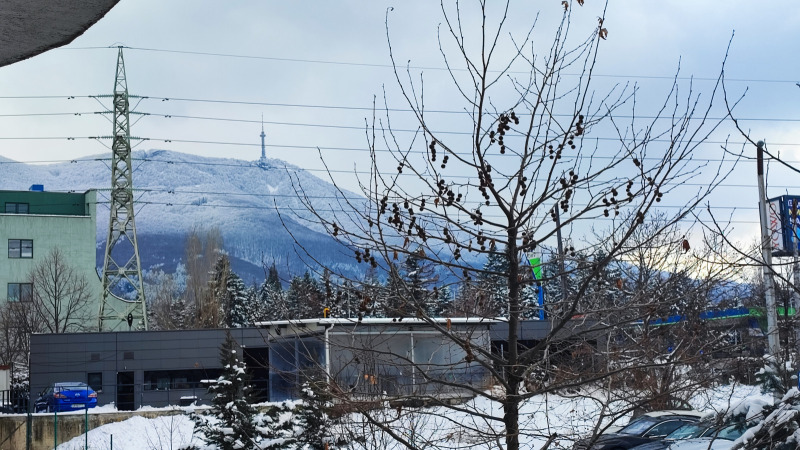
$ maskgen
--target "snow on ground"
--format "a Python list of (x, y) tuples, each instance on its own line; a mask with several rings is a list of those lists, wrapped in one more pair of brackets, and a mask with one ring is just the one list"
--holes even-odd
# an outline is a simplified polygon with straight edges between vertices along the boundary
[[(121, 422), (107, 424), (90, 431), (88, 435), (88, 449), (140, 450), (151, 449), (179, 449), (191, 444), (201, 446), (203, 443), (193, 437), (194, 424), (187, 415), (180, 414), (149, 419), (137, 416)], [(74, 450), (83, 449), (87, 438), (84, 434), (76, 437), (69, 441), (58, 446), (57, 450)]]
[[(586, 433), (593, 427), (598, 413), (599, 403), (587, 397), (578, 396), (571, 398), (551, 394), (533, 397), (523, 407), (520, 418), (523, 448), (540, 448), (553, 432), (565, 438), (558, 443), (571, 448), (571, 439)], [(89, 431), (88, 438), (88, 449), (108, 449), (113, 435), (113, 448), (121, 450), (132, 449), (177, 449), (192, 444), (202, 447), (202, 442), (193, 436), (194, 425), (185, 413), (151, 419), (136, 417), (121, 422), (105, 425)], [(478, 411), (498, 417), (503, 415), (501, 406), (484, 398), (476, 398), (462, 405), (463, 413), (442, 407), (425, 409), (425, 414), (409, 414), (399, 428), (416, 429), (430, 444), (453, 448), (488, 449), (497, 447), (496, 442), (482, 442), (474, 435), (465, 430), (472, 428), (487, 430), (500, 424), (486, 421), (466, 411)], [(772, 396), (762, 394), (758, 386), (733, 385), (711, 388), (693, 397), (691, 403), (695, 409), (707, 412), (728, 412), (739, 408), (742, 403), (772, 403)], [(382, 450), (401, 448), (386, 437), (372, 436), (374, 446), (367, 444), (368, 448), (382, 447)], [(82, 435), (58, 446), (59, 450), (83, 449), (86, 437)], [(113, 406), (102, 406), (97, 411), (114, 411)], [(140, 410), (155, 410), (156, 408), (144, 407)], [(394, 410), (387, 410), (387, 415), (392, 415)]]

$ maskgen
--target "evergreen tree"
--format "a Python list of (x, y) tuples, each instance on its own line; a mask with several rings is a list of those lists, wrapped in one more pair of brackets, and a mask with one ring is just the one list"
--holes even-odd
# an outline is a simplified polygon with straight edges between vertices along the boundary
[(282, 290), (282, 286), (276, 266), (274, 261), (268, 270), (266, 279), (264, 284), (276, 290)]
[(311, 376), (303, 384), (300, 391), (302, 401), (295, 411), (294, 424), (300, 431), (297, 437), (298, 448), (305, 450), (326, 450), (335, 448), (330, 445), (331, 430), (333, 421), (329, 414), (333, 406), (332, 397), (329, 392), (329, 387), (324, 376)]
[(800, 390), (793, 388), (772, 405), (756, 400), (746, 400), (724, 419), (728, 422), (741, 424), (747, 429), (732, 448), (739, 449), (768, 450), (794, 450), (798, 448), (798, 436), (800, 432)]
[(306, 318), (321, 317), (322, 313), (324, 296), (320, 290), (317, 283), (307, 270), (303, 277), (294, 277), (291, 282), (286, 296), (286, 300), (289, 319), (301, 319)]
[(330, 307), (331, 309), (329, 317), (344, 317), (348, 318), (355, 317), (358, 304), (357, 300), (358, 296), (351, 280), (347, 280), (341, 285), (337, 287), (335, 296)]
[(361, 287), (360, 292), (354, 292), (354, 309), (352, 313), (352, 317), (387, 317), (387, 310), (389, 299), (389, 291), (378, 278), (373, 267), (368, 267), (365, 274), (364, 279), (360, 284)]
[(428, 295), (428, 300), (425, 305), (425, 314), (429, 317), (443, 317), (446, 311), (450, 310), (450, 305), (452, 301), (452, 295), (449, 286), (441, 286), (439, 287), (434, 287), (432, 295)]
[(487, 299), (485, 293), (480, 287), (477, 281), (470, 279), (466, 279), (461, 281), (457, 294), (449, 306), (447, 313), (449, 316), (460, 317), (489, 317), (483, 314), (488, 310), (486, 303)]
[(488, 317), (506, 317), (508, 313), (508, 287), (507, 276), (509, 263), (504, 251), (497, 251), (489, 254), (483, 268), (483, 272), (480, 277), (479, 284), (483, 295), (488, 300), (484, 304), (486, 308), (481, 315)]
[(266, 448), (285, 448), (292, 440), (291, 422), (280, 418), (286, 410), (285, 405), (279, 405), (271, 409), (265, 414), (261, 414), (254, 408), (251, 387), (248, 382), (245, 365), (240, 356), (239, 346), (228, 332), (220, 350), (220, 360), (223, 367), (223, 374), (209, 386), (209, 393), (213, 394), (212, 404), (207, 414), (193, 414), (192, 419), (195, 423), (196, 429), (201, 432), (206, 443), (215, 445), (219, 450), (229, 450), (249, 448), (263, 448), (268, 439), (279, 439), (280, 445)]
[(248, 298), (247, 290), (241, 278), (230, 269), (230, 263), (228, 257), (223, 254), (218, 259), (214, 267), (210, 283), (210, 289), (214, 300), (220, 310), (220, 315), (225, 326), (230, 327), (244, 327), (252, 324), (251, 313), (252, 306)]
[(266, 279), (260, 286), (254, 289), (251, 316), (254, 322), (261, 321), (276, 320), (280, 320), (286, 317), (285, 293), (280, 286), (273, 283)]
[(252, 324), (251, 312), (252, 310), (251, 298), (248, 293), (243, 281), (237, 274), (230, 272), (227, 281), (226, 298), (224, 304), (228, 305), (227, 325), (232, 328), (246, 327)]
[(384, 310), (385, 317), (408, 317), (414, 315), (414, 306), (410, 299), (406, 284), (400, 271), (397, 266), (392, 265), (385, 284), (378, 298), (378, 303), (377, 308)]
[(428, 310), (435, 311), (437, 308), (431, 304), (436, 301), (430, 289), (437, 279), (432, 266), (424, 261), (416, 252), (410, 252), (403, 263), (399, 272), (390, 279), (390, 286), (393, 303), (393, 315), (402, 316), (415, 316), (421, 314), (428, 314)]

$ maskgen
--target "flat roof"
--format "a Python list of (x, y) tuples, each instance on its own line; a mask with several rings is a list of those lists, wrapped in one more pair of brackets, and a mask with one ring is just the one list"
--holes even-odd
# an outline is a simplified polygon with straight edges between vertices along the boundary
[(449, 322), (452, 324), (485, 324), (490, 325), (506, 320), (495, 318), (467, 318), (463, 317), (445, 318), (431, 318), (427, 319), (415, 318), (379, 318), (367, 317), (362, 319), (354, 318), (319, 318), (290, 320), (268, 321), (258, 322), (253, 325), (257, 327), (311, 325), (355, 325), (359, 324), (370, 325), (400, 325), (404, 324), (415, 325), (425, 325), (431, 323), (445, 324)]

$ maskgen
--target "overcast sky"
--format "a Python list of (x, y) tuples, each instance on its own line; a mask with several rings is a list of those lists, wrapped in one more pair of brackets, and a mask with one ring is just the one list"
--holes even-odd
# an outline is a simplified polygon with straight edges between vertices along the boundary
[[(123, 0), (101, 20), (69, 45), (0, 69), (0, 155), (19, 161), (55, 161), (108, 153), (107, 147), (86, 137), (111, 135), (110, 115), (98, 115), (110, 102), (85, 97), (112, 93), (117, 50), (112, 46), (125, 45), (124, 53), (130, 94), (152, 97), (135, 104), (137, 111), (153, 115), (133, 117), (132, 135), (150, 140), (134, 142), (136, 149), (166, 149), (209, 156), (254, 160), (260, 156), (261, 116), (267, 136), (267, 155), (311, 170), (321, 168), (316, 156), (318, 146), (336, 168), (364, 168), (365, 126), (374, 97), (381, 104), (385, 90), (390, 107), (407, 108), (397, 90), (389, 59), (386, 20), (397, 61), (425, 74), (426, 108), (457, 110), (436, 40), (441, 17), (438, 2), (417, 0), (387, 1)], [(768, 140), (770, 150), (800, 164), (798, 132), (800, 95), (797, 49), (800, 13), (794, 2), (611, 0), (606, 16), (607, 39), (601, 49), (596, 88), (601, 91), (615, 83), (638, 83), (643, 92), (641, 111), (657, 108), (680, 64), (681, 76), (694, 76), (696, 93), (711, 89), (734, 31), (725, 74), (732, 97), (748, 91), (735, 112), (755, 138)], [(755, 165), (747, 162), (714, 201), (714, 207), (740, 207), (736, 234), (744, 239), (756, 229)], [(546, 44), (561, 14), (559, 0), (522, 1), (509, 20), (509, 32), (525, 31), (541, 7), (535, 42)], [(596, 25), (604, 3), (588, 0), (583, 8), (574, 5), (573, 36), (588, 36)], [(769, 194), (800, 193), (792, 188), (794, 178), (784, 170), (773, 166)], [(742, 142), (730, 125), (725, 125), (716, 138)], [(717, 153), (720, 144), (707, 145), (709, 159)], [(442, 131), (465, 131), (451, 128), (442, 120)], [(9, 97), (56, 96), (52, 98), (13, 98)], [(396, 127), (403, 129), (406, 124), (399, 119)]]

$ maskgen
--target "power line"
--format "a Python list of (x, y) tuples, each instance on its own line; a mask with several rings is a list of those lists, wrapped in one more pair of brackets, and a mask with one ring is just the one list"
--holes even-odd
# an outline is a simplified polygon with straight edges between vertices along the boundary
[(48, 116), (78, 116), (100, 114), (105, 114), (105, 112), (53, 112), (51, 113), (26, 113), (4, 114), (0, 114), (0, 117), (25, 117)]
[[(250, 101), (167, 97), (138, 95), (129, 95), (132, 99), (168, 101), (261, 106), (315, 109), (320, 109), (409, 113), (416, 112), (409, 108), (394, 108), (363, 106), (304, 104)], [(252, 123), (259, 124), (260, 120), (217, 117), (198, 116), (131, 111), (131, 115), (140, 115), (170, 118), (177, 118), (231, 122)], [(0, 99), (58, 99), (87, 98), (96, 99), (109, 97), (103, 93), (98, 95), (70, 96), (0, 96)], [(755, 121), (786, 122), (791, 123), (800, 122), (800, 118), (766, 117), (736, 117), (741, 121)], [(110, 114), (111, 110), (80, 113), (67, 113), (0, 114), (1, 117), (52, 115)], [(672, 118), (664, 116), (640, 115), (614, 115), (615, 118), (651, 120), (661, 118), (665, 120)], [(425, 109), (425, 114), (447, 114), (470, 115), (469, 111), (459, 110)], [(349, 128), (345, 126), (327, 125), (317, 124), (299, 124), (287, 122), (273, 122), (265, 121), (264, 124), (319, 126)], [(711, 120), (715, 121), (726, 120), (726, 117), (689, 117), (690, 120)], [(553, 117), (572, 117), (573, 114), (553, 114)], [(525, 112), (518, 112), (518, 116), (523, 117), (529, 115)]]
[[(140, 144), (147, 141), (168, 143), (214, 145), (249, 147), (260, 147), (260, 143), (246, 142), (219, 141), (192, 139), (184, 139), (132, 136), (131, 140), (140, 141)], [(398, 151), (387, 149), (372, 149), (365, 147), (344, 147), (286, 144), (265, 144), (266, 147), (281, 149), (297, 149), (327, 151), (368, 152), (385, 153), (392, 154)], [(40, 136), (36, 137), (28, 136), (19, 137), (0, 137), (0, 140), (24, 140), (28, 141), (43, 140), (65, 140), (69, 141), (82, 140), (111, 140), (112, 136)], [(746, 142), (703, 140), (701, 141), (692, 141), (682, 142), (683, 146), (700, 145), (724, 145), (739, 146), (747, 144)], [(704, 158), (692, 157), (691, 160), (697, 162), (732, 162), (733, 158), (729, 159), (715, 158)], [(594, 137), (588, 141), (600, 141), (619, 142), (619, 138), (607, 137)], [(409, 150), (408, 155), (423, 155), (428, 154), (426, 150)], [(592, 155), (591, 159), (599, 160), (616, 158), (614, 156)], [(800, 143), (774, 143), (773, 145), (796, 147), (800, 145)], [(668, 139), (653, 139), (648, 142), (659, 143), (673, 143)], [(473, 152), (453, 152), (460, 156), (469, 156)], [(516, 156), (509, 153), (503, 155), (499, 154), (494, 156), (512, 158)], [(742, 158), (740, 162), (755, 162), (749, 158)], [(657, 162), (661, 158), (653, 157), (649, 158)]]
[[(198, 116), (171, 114), (140, 112), (134, 112), (130, 113), (157, 117), (232, 122), (260, 124), (261, 120), (219, 117)], [(335, 128), (355, 128), (363, 131), (364, 126), (354, 127), (350, 126), (269, 121), (264, 121), (263, 124), (311, 126)], [(372, 109), (361, 107), (327, 106), (319, 105), (293, 105), (285, 104), (281, 105), (271, 104), (264, 104), (267, 106), (287, 106), (309, 108), (358, 110), (372, 111)], [(800, 118), (736, 118), (740, 121), (759, 121), (782, 122), (800, 122)], [(667, 120), (672, 118), (663, 116), (619, 115), (614, 115), (615, 118), (634, 119), (662, 119)], [(690, 117), (689, 120), (710, 120), (717, 121), (728, 120), (724, 117)], [(453, 111), (439, 110), (427, 111), (426, 109), (425, 113), (470, 114), (463, 111)], [(414, 112), (410, 109), (402, 109), (382, 108), (375, 111), (388, 112)], [(573, 117), (573, 114), (553, 114), (553, 117)], [(529, 115), (525, 113), (516, 114), (521, 117)], [(471, 134), (471, 132), (467, 132), (459, 134)], [(101, 114), (104, 112), (98, 112), (94, 114)], [(442, 133), (439, 131), (433, 131), (436, 133)]]
[[(205, 191), (191, 191), (144, 188), (140, 189), (134, 188), (134, 192), (149, 193), (174, 194), (192, 194), (214, 196), (243, 196), (265, 198), (297, 198), (296, 194), (252, 193)], [(205, 203), (182, 203), (138, 200), (136, 204), (161, 204), (169, 206), (208, 206), (226, 208), (259, 209), (275, 209), (276, 205), (211, 204)], [(303, 195), (310, 200), (354, 200), (363, 201), (370, 204), (368, 199), (357, 195), (351, 196)], [(757, 210), (757, 206), (722, 206), (717, 205), (707, 207), (712, 210), (747, 211)], [(659, 204), (657, 209), (681, 209), (687, 207), (684, 205), (669, 205)], [(342, 209), (327, 209), (313, 208), (322, 212), (342, 212)], [(278, 209), (295, 211), (303, 207), (295, 208), (287, 206), (277, 206)], [(88, 188), (100, 192), (107, 192), (111, 188)], [(484, 217), (503, 218), (506, 216), (500, 215), (485, 214)], [(623, 205), (623, 209), (628, 209), (637, 205)], [(483, 206), (482, 200), (473, 203), (478, 206)], [(575, 206), (584, 207), (589, 205), (576, 203)], [(105, 204), (109, 201), (98, 201), (97, 204)], [(75, 192), (73, 191), (56, 191), (49, 192)], [(470, 205), (462, 203), (462, 207)]]
[[(268, 206), (248, 205), (232, 205), (201, 203), (183, 203), (160, 201), (140, 201), (135, 202), (138, 206), (147, 205), (155, 205), (171, 207), (181, 206), (182, 207), (222, 208), (227, 209), (264, 210), (281, 210), (295, 212), (303, 208), (294, 208), (287, 206), (278, 206), (272, 205)], [(619, 218), (603, 217), (597, 217), (593, 215), (590, 217), (585, 217), (577, 218), (576, 221), (595, 221), (599, 220), (611, 222), (620, 220)], [(757, 224), (758, 220), (726, 220), (725, 223), (736, 224)], [(314, 208), (318, 212), (343, 213), (342, 209), (328, 208)], [(503, 219), (505, 216), (498, 214), (482, 214), (484, 218), (496, 219)], [(696, 222), (697, 220), (690, 218), (678, 220), (681, 222)], [(471, 220), (465, 211), (464, 218), (465, 223)], [(669, 206), (670, 209), (685, 208), (685, 206)], [(110, 201), (97, 201), (96, 204), (108, 204)], [(740, 209), (735, 207), (724, 207), (727, 209)], [(756, 209), (754, 208), (740, 208), (743, 209)]]
[[(166, 164), (181, 164), (207, 166), (250, 168), (255, 168), (260, 166), (255, 162), (230, 163), (220, 162), (167, 160), (148, 158), (132, 158), (132, 161), (161, 163)], [(0, 165), (5, 164), (29, 164), (98, 162), (111, 160), (107, 156), (98, 158), (84, 158), (53, 160), (30, 160), (20, 161), (14, 160), (0, 161)], [(349, 169), (321, 169), (288, 167), (284, 161), (284, 165), (271, 166), (270, 169), (279, 169), (296, 172), (324, 172), (369, 175), (368, 171)], [(338, 147), (326, 147), (291, 145), (266, 144), (267, 147), (276, 148), (346, 151), (359, 151), (368, 152), (372, 150), (366, 148)], [(732, 162), (728, 160), (710, 158), (691, 158), (696, 162)], [(472, 178), (476, 176), (447, 174), (446, 178)], [(261, 144), (214, 142), (220, 144), (254, 146)], [(723, 184), (719, 186), (738, 187), (751, 187), (754, 185), (738, 184)], [(642, 161), (661, 161), (659, 157), (643, 157)], [(69, 138), (73, 139), (111, 139), (105, 136), (101, 137)], [(770, 185), (776, 188), (792, 188), (797, 187), (792, 185)], [(614, 156), (593, 156), (592, 159), (610, 159)], [(706, 186), (702, 183), (679, 183), (683, 185), (691, 186), (695, 185)], [(418, 176), (412, 173), (403, 173), (397, 175), (413, 177)], [(782, 162), (800, 164), (800, 161), (783, 160)], [(513, 155), (493, 155), (500, 157), (513, 157)], [(749, 159), (740, 161), (746, 163), (755, 162)], [(165, 142), (184, 142), (177, 140), (165, 140)], [(376, 150), (382, 152), (392, 152), (389, 150)], [(185, 141), (189, 142), (204, 142), (202, 141)], [(66, 139), (62, 137), (51, 139)], [(12, 138), (1, 138), (0, 139), (14, 139)]]
[[(394, 69), (395, 65), (360, 62), (281, 57), (213, 52), (208, 52), (157, 48), (149, 47), (115, 46), (102, 47), (93, 46), (89, 47), (63, 47), (58, 50), (83, 50), (112, 49), (122, 48), (135, 51), (203, 56), (242, 59), (314, 64), (333, 65), (351, 67), (360, 67)], [(673, 76), (654, 75), (618, 74), (596, 73), (591, 76), (603, 78), (642, 79), (650, 79), (696, 81), (717, 81), (719, 77)], [(732, 82), (765, 83), (788, 83), (795, 84), (798, 80), (764, 79), (726, 78), (725, 81)], [(468, 69), (457, 69), (440, 66), (400, 66), (401, 69), (464, 72)], [(516, 71), (510, 70), (503, 72), (514, 74), (526, 74), (531, 71)], [(567, 76), (582, 76), (578, 73), (561, 73)], [(500, 71), (490, 71), (496, 74)]]

